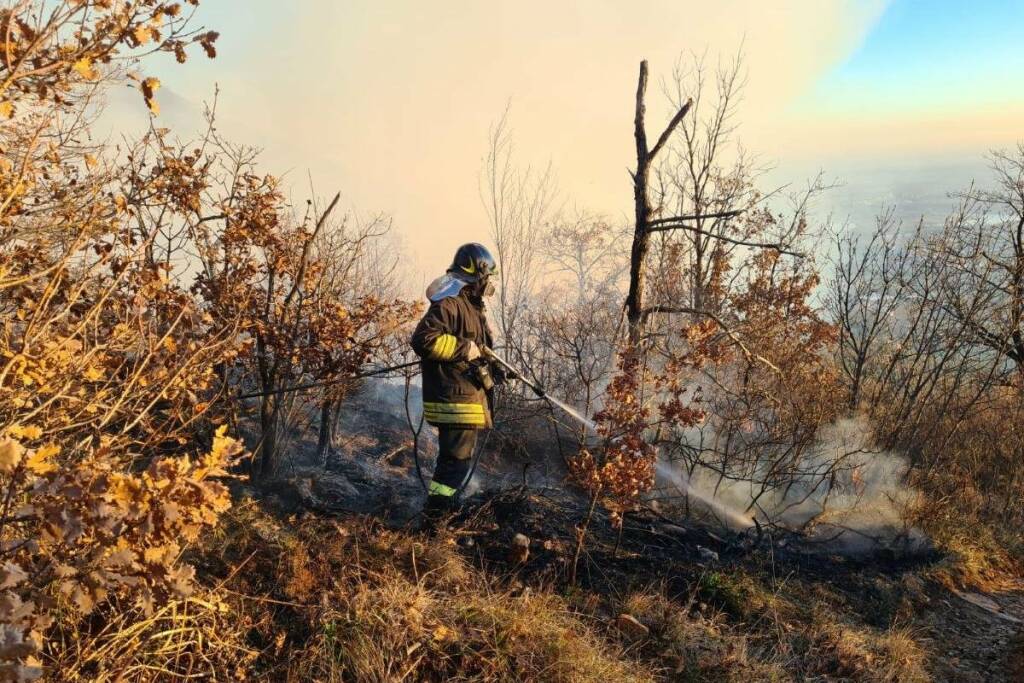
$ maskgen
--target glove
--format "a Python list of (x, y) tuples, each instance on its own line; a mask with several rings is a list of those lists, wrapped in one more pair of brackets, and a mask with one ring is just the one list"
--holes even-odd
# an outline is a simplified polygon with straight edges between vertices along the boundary
[(480, 358), (482, 354), (479, 348), (474, 341), (469, 341), (467, 349), (467, 356), (466, 360), (471, 362), (476, 360)]
[(508, 369), (501, 365), (496, 363), (490, 363), (491, 375), (494, 377), (496, 384), (501, 385), (505, 384), (513, 380), (519, 379), (519, 374), (513, 371)]

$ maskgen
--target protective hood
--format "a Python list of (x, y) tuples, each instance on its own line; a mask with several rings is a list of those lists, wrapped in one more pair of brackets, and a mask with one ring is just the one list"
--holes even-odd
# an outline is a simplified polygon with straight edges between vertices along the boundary
[(432, 282), (428, 287), (426, 293), (427, 297), (433, 304), (446, 298), (457, 296), (468, 283), (450, 273), (446, 273)]

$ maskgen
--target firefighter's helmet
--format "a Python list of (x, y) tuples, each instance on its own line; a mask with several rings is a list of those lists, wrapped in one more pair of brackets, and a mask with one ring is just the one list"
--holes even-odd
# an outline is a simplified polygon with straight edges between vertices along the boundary
[(478, 243), (468, 243), (458, 248), (448, 272), (467, 282), (478, 282), (497, 272), (497, 263), (487, 248)]

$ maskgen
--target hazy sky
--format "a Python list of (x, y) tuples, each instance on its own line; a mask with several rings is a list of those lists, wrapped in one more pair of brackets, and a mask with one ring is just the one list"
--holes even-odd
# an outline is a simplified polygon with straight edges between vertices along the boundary
[[(418, 271), (440, 271), (459, 242), (486, 239), (486, 223), (478, 192), (478, 177), (490, 127), (509, 103), (518, 156), (525, 163), (553, 165), (565, 200), (618, 218), (630, 212), (631, 192), (626, 170), (632, 163), (633, 96), (639, 59), (648, 58), (652, 72), (650, 129), (664, 122), (658, 85), (681, 53), (692, 51), (728, 58), (742, 46), (749, 80), (740, 116), (743, 145), (778, 167), (771, 180), (796, 181), (820, 168), (848, 183), (829, 200), (829, 209), (862, 217), (889, 200), (932, 201), (971, 179), (985, 150), (1024, 139), (1024, 3), (1001, 0), (718, 0), (578, 1), (368, 0), (204, 0), (198, 17), (222, 33), (217, 61), (194, 59), (181, 68), (168, 58), (149, 67), (162, 78), (162, 120), (186, 136), (196, 128), (202, 101), (220, 84), (220, 130), (233, 139), (264, 147), (266, 168), (305, 186), (308, 170), (322, 195), (340, 189), (349, 207), (392, 214)], [(145, 121), (141, 98), (116, 101), (117, 120)]]

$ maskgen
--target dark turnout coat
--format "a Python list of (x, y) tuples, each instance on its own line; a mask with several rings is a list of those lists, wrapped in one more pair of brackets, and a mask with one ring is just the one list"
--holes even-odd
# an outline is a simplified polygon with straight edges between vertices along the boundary
[(491, 417), (486, 392), (474, 378), (471, 366), (467, 359), (469, 342), (475, 342), (478, 347), (493, 345), (483, 309), (472, 302), (465, 288), (456, 294), (433, 302), (414, 332), (411, 343), (414, 350), (421, 359), (424, 418), (432, 425), (444, 427), (459, 427), (479, 429), (491, 426)]

